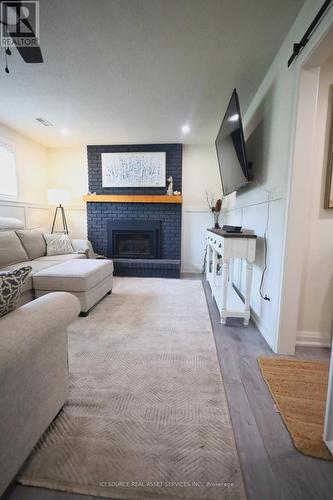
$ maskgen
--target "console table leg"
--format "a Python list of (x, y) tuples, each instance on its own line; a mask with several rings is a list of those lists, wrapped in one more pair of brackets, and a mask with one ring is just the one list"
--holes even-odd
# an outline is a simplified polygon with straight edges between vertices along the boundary
[(250, 301), (251, 289), (252, 279), (253, 269), (253, 265), (247, 261), (246, 262), (246, 279), (245, 300), (245, 316), (243, 322), (244, 326), (248, 326), (250, 317)]
[(211, 252), (211, 248), (209, 244), (207, 246), (206, 264), (206, 278), (208, 282), (209, 280), (210, 268)]
[(221, 323), (226, 324), (227, 301), (228, 290), (229, 274), (229, 260), (223, 260), (222, 267), (222, 287), (223, 291), (222, 300), (222, 306), (220, 314), (221, 314)]
[(217, 254), (215, 250), (216, 249), (212, 249), (212, 254), (213, 252), (212, 259), (212, 297), (214, 297), (214, 288), (216, 285), (216, 281), (217, 263)]

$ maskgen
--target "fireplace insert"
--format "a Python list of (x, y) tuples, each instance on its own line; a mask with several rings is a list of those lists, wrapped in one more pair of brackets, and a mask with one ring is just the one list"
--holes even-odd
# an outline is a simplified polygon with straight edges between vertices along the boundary
[(160, 244), (161, 222), (157, 221), (127, 220), (110, 220), (107, 222), (108, 238), (108, 257), (112, 258), (133, 259), (156, 259), (160, 258)]

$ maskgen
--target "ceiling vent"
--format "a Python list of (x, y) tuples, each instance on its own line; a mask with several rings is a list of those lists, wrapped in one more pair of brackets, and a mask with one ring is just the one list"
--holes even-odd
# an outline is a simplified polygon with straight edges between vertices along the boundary
[(51, 127), (54, 126), (52, 123), (45, 119), (40, 117), (39, 117), (35, 119), (43, 125), (47, 127)]

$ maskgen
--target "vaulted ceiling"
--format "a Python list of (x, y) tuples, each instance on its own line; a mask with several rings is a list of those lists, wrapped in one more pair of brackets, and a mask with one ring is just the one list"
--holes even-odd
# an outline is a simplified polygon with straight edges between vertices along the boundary
[[(5, 74), (0, 65), (0, 121), (42, 144), (52, 147), (72, 146), (77, 144), (179, 142), (206, 143), (214, 140), (233, 88), (237, 87), (244, 113), (304, 0), (42, 0), (40, 4), (40, 34), (44, 65), (25, 64), (15, 51), (9, 59), (10, 75)], [(54, 127), (45, 127), (36, 121), (37, 116), (54, 123)], [(191, 132), (183, 137), (180, 127), (186, 123), (190, 126)]]

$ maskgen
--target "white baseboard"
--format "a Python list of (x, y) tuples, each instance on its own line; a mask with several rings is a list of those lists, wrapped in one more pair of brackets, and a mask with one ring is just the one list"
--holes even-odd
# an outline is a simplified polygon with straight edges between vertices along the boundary
[(251, 309), (251, 317), (256, 325), (259, 331), (262, 335), (269, 346), (273, 351), (273, 352), (277, 352), (275, 350), (274, 342), (271, 337), (271, 334), (269, 329), (257, 314)]
[(181, 272), (186, 274), (187, 273), (200, 273), (201, 275), (202, 269), (195, 266), (189, 266), (183, 265), (185, 266), (181, 266)]
[(331, 347), (332, 343), (331, 335), (329, 333), (325, 332), (298, 331), (296, 337), (296, 345), (299, 346), (327, 347)]
[(325, 443), (328, 449), (330, 450), (331, 454), (333, 454), (333, 441), (326, 441), (325, 439)]

